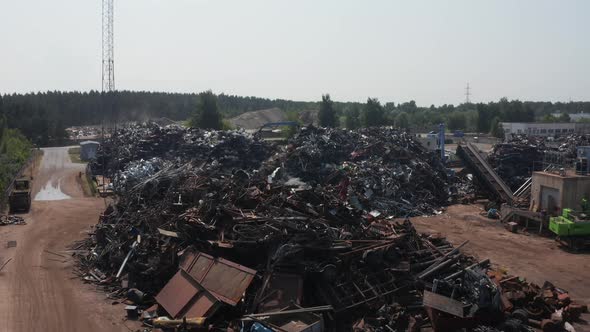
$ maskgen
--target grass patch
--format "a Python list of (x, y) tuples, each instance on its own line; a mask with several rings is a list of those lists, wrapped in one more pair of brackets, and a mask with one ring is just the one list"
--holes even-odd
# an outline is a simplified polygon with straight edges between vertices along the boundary
[(80, 163), (84, 164), (85, 162), (80, 159), (80, 147), (73, 147), (75, 148), (70, 148), (68, 151), (68, 153), (73, 164), (74, 163)]
[(77, 181), (78, 181), (83, 191), (85, 196), (90, 197), (92, 197), (96, 195), (96, 187), (94, 182), (86, 173), (82, 173), (77, 177)]
[(90, 193), (91, 191), (92, 196), (95, 196), (98, 192), (97, 183), (88, 175), (90, 174), (85, 173), (86, 180), (89, 185)]

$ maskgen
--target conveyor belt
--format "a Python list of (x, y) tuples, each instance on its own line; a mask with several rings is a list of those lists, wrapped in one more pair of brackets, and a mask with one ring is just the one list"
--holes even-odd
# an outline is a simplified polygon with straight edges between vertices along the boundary
[(484, 185), (500, 200), (508, 203), (512, 203), (514, 199), (512, 191), (503, 181), (481, 155), (476, 147), (472, 143), (468, 143), (465, 145), (459, 145), (457, 148), (457, 154), (480, 181)]

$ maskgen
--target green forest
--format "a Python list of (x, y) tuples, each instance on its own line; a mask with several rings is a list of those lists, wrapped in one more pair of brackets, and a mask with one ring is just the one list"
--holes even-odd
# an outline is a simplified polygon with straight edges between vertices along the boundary
[(3, 193), (12, 179), (31, 155), (31, 144), (17, 129), (8, 129), (0, 124), (0, 193)]
[(20, 133), (18, 129), (9, 129), (7, 125), (7, 118), (3, 111), (3, 99), (0, 97), (0, 193), (3, 193), (12, 179), (31, 155), (31, 150), (32, 146), (29, 140)]
[[(291, 114), (309, 110), (321, 110), (322, 124), (329, 126), (341, 126), (349, 128), (377, 125), (392, 125), (417, 131), (429, 130), (439, 123), (444, 122), (450, 130), (458, 129), (486, 133), (493, 132), (499, 121), (569, 121), (567, 117), (556, 119), (551, 117), (551, 113), (557, 112), (572, 113), (585, 112), (590, 113), (590, 102), (534, 102), (502, 99), (496, 102), (474, 104), (418, 106), (414, 101), (397, 103), (380, 101), (375, 98), (368, 98), (366, 103), (333, 101), (328, 94), (318, 96), (318, 101), (308, 102), (237, 96), (221, 94), (216, 96), (216, 106), (222, 118), (229, 118), (245, 112), (276, 107)], [(163, 117), (179, 121), (197, 118), (202, 94), (119, 91), (108, 95), (103, 95), (98, 91), (82, 92), (56, 92), (5, 95), (0, 97), (0, 111), (4, 117), (8, 128), (18, 129), (37, 146), (43, 146), (65, 139), (67, 134), (65, 128), (72, 126), (101, 124), (105, 120), (109, 122), (139, 121)], [(221, 123), (217, 118), (212, 122)]]

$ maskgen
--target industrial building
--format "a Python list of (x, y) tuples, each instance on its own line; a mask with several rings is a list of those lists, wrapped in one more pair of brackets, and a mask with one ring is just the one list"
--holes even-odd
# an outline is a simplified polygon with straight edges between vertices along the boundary
[(581, 210), (581, 205), (582, 199), (590, 197), (590, 176), (577, 174), (572, 170), (568, 170), (561, 173), (544, 171), (542, 172), (534, 172), (532, 176), (531, 201), (532, 210), (537, 211), (545, 210), (550, 215), (560, 215), (563, 208), (570, 208), (576, 210)]
[(590, 134), (590, 123), (574, 123), (570, 122), (556, 123), (521, 122), (520, 122), (500, 122), (506, 136), (513, 134), (515, 135), (524, 134), (531, 136), (542, 136), (551, 137), (575, 133), (582, 134)]
[(575, 210), (582, 210), (581, 202), (585, 199), (590, 199), (590, 180), (589, 171), (590, 147), (586, 146), (577, 147), (576, 169), (555, 168), (551, 171), (533, 172), (532, 176), (531, 197), (531, 208), (534, 212), (543, 210), (552, 215), (559, 215), (564, 208), (569, 208)]

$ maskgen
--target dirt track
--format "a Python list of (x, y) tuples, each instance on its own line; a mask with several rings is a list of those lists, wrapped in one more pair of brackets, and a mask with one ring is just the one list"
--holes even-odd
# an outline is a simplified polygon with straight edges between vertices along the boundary
[[(67, 247), (73, 242), (83, 238), (90, 225), (95, 224), (104, 204), (102, 199), (85, 197), (76, 179), (80, 171), (84, 171), (84, 165), (71, 163), (66, 148), (44, 148), (44, 156), (33, 186), (33, 198), (42, 189), (49, 192), (49, 197), (60, 191), (72, 198), (63, 200), (34, 201), (30, 213), (24, 216), (27, 222), (24, 226), (7, 226), (0, 228), (0, 262), (13, 258), (0, 274), (0, 331), (30, 332), (35, 331), (130, 331), (124, 324), (132, 325), (122, 320), (124, 312), (120, 306), (113, 306), (106, 300), (105, 295), (94, 290), (92, 286), (84, 284), (71, 273), (72, 259)], [(6, 242), (12, 240), (17, 240), (17, 246), (13, 248), (6, 248)]]

